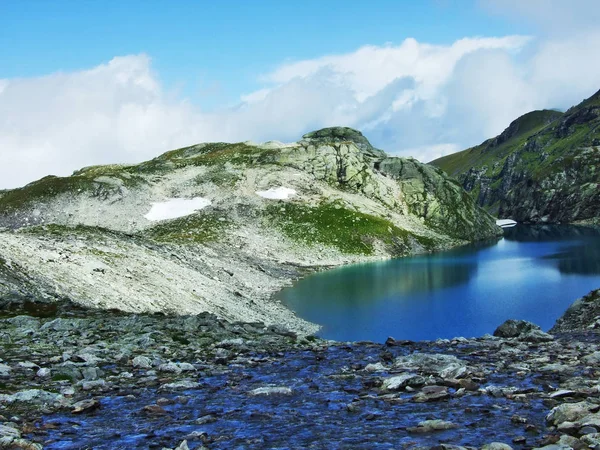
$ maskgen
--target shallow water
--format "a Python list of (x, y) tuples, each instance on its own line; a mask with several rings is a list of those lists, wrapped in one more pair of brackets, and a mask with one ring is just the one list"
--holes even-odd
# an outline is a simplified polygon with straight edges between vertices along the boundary
[[(53, 423), (44, 438), (45, 448), (71, 450), (83, 448), (106, 449), (132, 449), (173, 447), (186, 438), (191, 449), (201, 448), (204, 437), (209, 440), (208, 449), (225, 449), (276, 448), (281, 449), (379, 449), (400, 448), (416, 443), (427, 445), (448, 442), (477, 446), (494, 440), (507, 441), (523, 432), (523, 425), (511, 422), (513, 414), (525, 415), (531, 423), (542, 429), (546, 411), (536, 394), (525, 403), (476, 393), (442, 402), (426, 403), (409, 402), (410, 393), (403, 393), (393, 400), (380, 396), (378, 390), (366, 387), (370, 381), (390, 374), (386, 372), (358, 375), (350, 367), (379, 361), (382, 353), (389, 353), (393, 357), (407, 354), (416, 348), (392, 347), (373, 345), (328, 347), (319, 352), (306, 351), (286, 354), (278, 358), (256, 356), (258, 362), (254, 367), (230, 365), (220, 373), (208, 371), (197, 378), (202, 387), (177, 393), (157, 393), (155, 388), (132, 390), (135, 395), (130, 398), (115, 394), (101, 398), (102, 408), (91, 414), (79, 416), (68, 413), (44, 417), (44, 424)], [(543, 382), (533, 377), (515, 377), (502, 374), (491, 377), (487, 385), (506, 385), (541, 393)], [(461, 425), (456, 429), (423, 435), (410, 433), (405, 429), (431, 417), (454, 422)], [(254, 388), (271, 385), (289, 386), (294, 392), (289, 396), (251, 396), (247, 393)], [(155, 402), (160, 397), (173, 399), (174, 403), (165, 407), (167, 415), (149, 416), (141, 412), (142, 407)], [(474, 352), (481, 348), (439, 348), (433, 344), (417, 348), (423, 352)], [(209, 414), (216, 418), (211, 424), (195, 425), (194, 420)], [(349, 412), (346, 405), (358, 401), (358, 411)], [(183, 404), (178, 401), (182, 395), (187, 399)]]
[(323, 326), (319, 336), (342, 341), (369, 340), (383, 342), (389, 335), (399, 339), (422, 340), (463, 336), (469, 337), (492, 333), (497, 326), (509, 318), (529, 320), (548, 330), (574, 300), (600, 286), (600, 229), (571, 226), (531, 226), (519, 225), (505, 230), (505, 236), (498, 241), (467, 246), (441, 253), (350, 266), (312, 275), (301, 280), (279, 294), (281, 300), (303, 318)]

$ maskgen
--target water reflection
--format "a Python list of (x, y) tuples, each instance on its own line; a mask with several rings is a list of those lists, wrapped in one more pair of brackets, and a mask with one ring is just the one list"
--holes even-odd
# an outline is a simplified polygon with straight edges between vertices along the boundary
[(281, 299), (300, 316), (323, 325), (322, 336), (340, 340), (384, 340), (388, 335), (408, 339), (434, 339), (440, 337), (475, 336), (490, 332), (500, 323), (509, 318), (531, 320), (548, 329), (574, 299), (600, 286), (600, 231), (596, 228), (565, 226), (519, 226), (506, 230), (505, 239), (469, 246), (442, 253), (346, 267), (307, 277), (280, 294)]

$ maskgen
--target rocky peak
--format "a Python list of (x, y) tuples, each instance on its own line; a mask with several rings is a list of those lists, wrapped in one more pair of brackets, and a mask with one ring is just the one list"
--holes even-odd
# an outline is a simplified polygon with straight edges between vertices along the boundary
[(308, 141), (311, 143), (319, 145), (325, 145), (334, 143), (351, 142), (355, 144), (359, 149), (373, 157), (383, 158), (387, 155), (381, 150), (374, 148), (366, 137), (359, 131), (349, 127), (329, 127), (307, 133), (303, 137), (303, 141)]

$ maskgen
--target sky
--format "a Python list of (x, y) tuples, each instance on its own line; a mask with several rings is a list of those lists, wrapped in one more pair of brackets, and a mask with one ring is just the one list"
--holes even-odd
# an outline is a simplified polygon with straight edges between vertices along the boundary
[(64, 176), (83, 166), (111, 163), (136, 163), (156, 156), (167, 150), (206, 141), (296, 141), (306, 132), (336, 124), (360, 129), (374, 145), (396, 156), (412, 156), (424, 162), (475, 145), (501, 132), (516, 117), (534, 109), (551, 108), (565, 109), (600, 90), (600, 3), (596, 0), (406, 0), (361, 2), (330, 0), (293, 2), (228, 0), (163, 2), (154, 0), (118, 2), (83, 1), (0, 0), (0, 189), (17, 187), (49, 174)]

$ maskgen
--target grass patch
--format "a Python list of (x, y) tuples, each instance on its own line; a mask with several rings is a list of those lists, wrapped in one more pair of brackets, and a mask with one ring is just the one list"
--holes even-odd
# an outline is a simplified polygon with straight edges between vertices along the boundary
[(410, 236), (429, 248), (434, 245), (433, 240), (412, 235), (407, 231), (397, 227), (385, 219), (345, 208), (340, 202), (325, 202), (315, 206), (298, 203), (275, 203), (268, 206), (265, 210), (266, 218), (269, 225), (273, 225), (280, 229), (284, 234), (293, 240), (311, 246), (320, 244), (337, 248), (342, 253), (349, 254), (372, 255), (375, 249), (374, 245), (376, 241), (380, 241), (390, 248), (390, 254), (405, 254), (410, 248)]
[(160, 242), (187, 243), (200, 244), (219, 240), (225, 233), (225, 231), (233, 224), (224, 214), (214, 211), (204, 211), (184, 217), (164, 222), (142, 232), (144, 237)]

